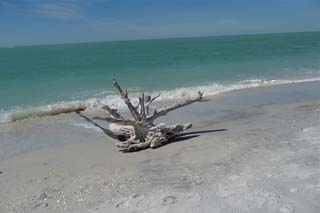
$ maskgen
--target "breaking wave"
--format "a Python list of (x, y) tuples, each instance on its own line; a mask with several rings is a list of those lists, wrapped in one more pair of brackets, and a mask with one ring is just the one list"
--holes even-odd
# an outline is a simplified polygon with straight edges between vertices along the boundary
[[(25, 108), (19, 109), (15, 109), (4, 111), (0, 111), (0, 123), (8, 123), (34, 117), (38, 117), (56, 115), (58, 114), (72, 112), (76, 110), (93, 109), (99, 108), (104, 104), (115, 107), (120, 108), (124, 108), (123, 102), (119, 96), (113, 95), (109, 95), (102, 98), (91, 98), (86, 100), (80, 101), (63, 102), (52, 104), (46, 106)], [(320, 81), (320, 77), (315, 77), (317, 78), (312, 78), (300, 80), (264, 80), (258, 79), (241, 81), (237, 83), (229, 84), (216, 84), (216, 83), (199, 86), (191, 87), (184, 87), (178, 88), (171, 90), (155, 91), (150, 93), (152, 95), (158, 94), (160, 91), (161, 95), (157, 101), (167, 101), (187, 97), (191, 97), (197, 95), (197, 91), (201, 91), (207, 96), (212, 96), (220, 94), (227, 92), (249, 88), (253, 88), (260, 87), (276, 85), (296, 83)], [(137, 99), (133, 97), (137, 96), (137, 92), (136, 94), (132, 94), (132, 101), (137, 104)]]

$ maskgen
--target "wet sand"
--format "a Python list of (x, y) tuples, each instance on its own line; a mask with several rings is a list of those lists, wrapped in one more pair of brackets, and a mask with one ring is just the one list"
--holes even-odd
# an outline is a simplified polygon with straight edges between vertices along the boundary
[(241, 90), (213, 97), (210, 102), (192, 105), (183, 109), (173, 112), (162, 121), (169, 123), (193, 122), (193, 128), (178, 141), (157, 149), (125, 154), (118, 152), (111, 139), (92, 127), (74, 114), (69, 114), (21, 121), (1, 126), (0, 136), (0, 212), (90, 212), (94, 213), (111, 212), (320, 212), (320, 82), (314, 82)]

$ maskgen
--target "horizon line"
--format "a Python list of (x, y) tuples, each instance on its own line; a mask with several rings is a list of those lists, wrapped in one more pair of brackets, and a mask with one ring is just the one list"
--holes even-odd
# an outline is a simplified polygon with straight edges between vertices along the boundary
[(183, 39), (202, 38), (215, 37), (240, 36), (261, 35), (283, 34), (294, 33), (315, 33), (320, 32), (320, 30), (312, 30), (310, 31), (296, 31), (276, 32), (271, 32), (251, 33), (235, 33), (216, 35), (191, 36), (182, 36), (162, 37), (156, 38), (158, 37), (148, 38), (124, 39), (114, 40), (103, 40), (89, 41), (69, 42), (53, 43), (33, 44), (10, 45), (8, 46), (0, 46), (0, 48), (16, 48), (27, 47), (48, 46), (69, 45), (79, 44), (100, 43), (124, 42), (135, 41), (141, 41), (156, 40)]

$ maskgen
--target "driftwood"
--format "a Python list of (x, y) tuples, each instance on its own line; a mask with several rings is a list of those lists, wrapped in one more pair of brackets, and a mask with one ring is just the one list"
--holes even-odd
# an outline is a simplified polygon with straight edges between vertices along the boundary
[[(140, 96), (138, 105), (134, 106), (130, 100), (127, 91), (123, 91), (117, 81), (113, 79), (113, 84), (120, 94), (130, 113), (133, 118), (124, 118), (117, 110), (105, 105), (102, 108), (108, 113), (108, 117), (94, 117), (91, 119), (83, 115), (79, 112), (77, 112), (80, 116), (101, 129), (109, 136), (117, 140), (116, 145), (123, 152), (132, 152), (150, 148), (155, 148), (163, 145), (167, 143), (172, 139), (184, 131), (190, 128), (193, 124), (189, 123), (181, 125), (181, 124), (169, 126), (162, 123), (158, 124), (154, 123), (157, 118), (167, 115), (167, 113), (179, 108), (189, 105), (196, 102), (204, 102), (209, 100), (204, 98), (202, 93), (199, 91), (197, 96), (169, 106), (157, 110), (156, 108), (151, 112), (150, 106), (160, 95), (159, 93), (156, 97), (146, 96), (144, 93)], [(93, 120), (101, 120), (114, 124), (110, 125), (110, 129), (105, 129)]]

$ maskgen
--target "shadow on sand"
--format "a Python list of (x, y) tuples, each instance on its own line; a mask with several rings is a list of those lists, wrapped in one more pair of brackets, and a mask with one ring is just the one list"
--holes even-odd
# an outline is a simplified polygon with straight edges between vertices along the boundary
[[(211, 130), (205, 130), (188, 132), (182, 133), (173, 138), (166, 143), (156, 148), (159, 148), (167, 145), (173, 143), (180, 142), (194, 138), (198, 137), (202, 134), (206, 133), (210, 133), (223, 131), (227, 131), (229, 129), (215, 129)], [(112, 131), (101, 126), (97, 123), (92, 120), (79, 112), (76, 112), (79, 116), (83, 118), (90, 123), (99, 128), (107, 135), (111, 137), (120, 141), (125, 141), (126, 139), (127, 138), (122, 138), (114, 134)], [(135, 152), (139, 151), (142, 151), (143, 149), (142, 150), (138, 150)], [(0, 174), (2, 173), (0, 170)]]
[(197, 135), (205, 133), (210, 133), (215, 132), (226, 131), (229, 129), (215, 129), (213, 130), (204, 130), (200, 131), (186, 132), (178, 135), (177, 137), (192, 135), (198, 134)]
[(198, 137), (202, 134), (207, 133), (218, 132), (222, 131), (226, 131), (229, 129), (216, 129), (212, 130), (205, 130), (199, 131), (187, 132), (177, 135), (176, 137), (172, 139), (162, 146), (161, 147), (165, 146), (172, 143), (180, 142), (194, 138)]

